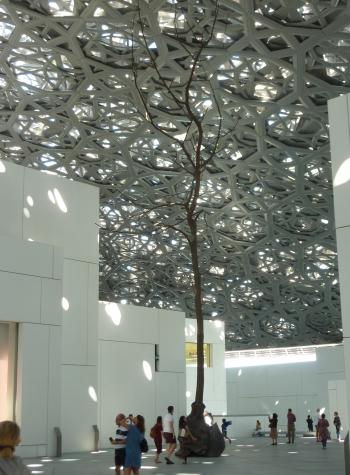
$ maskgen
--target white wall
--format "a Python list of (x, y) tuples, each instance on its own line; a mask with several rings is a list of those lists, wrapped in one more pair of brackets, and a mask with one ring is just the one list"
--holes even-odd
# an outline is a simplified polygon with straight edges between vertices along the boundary
[[(225, 358), (225, 339), (224, 324), (222, 321), (214, 320), (204, 321), (204, 342), (211, 344), (212, 354), (212, 367), (204, 369), (205, 386), (204, 387), (204, 402), (208, 411), (214, 414), (227, 414), (227, 408), (226, 383)], [(187, 413), (191, 412), (191, 405), (194, 400), (196, 387), (196, 367), (186, 367), (186, 382), (187, 404)], [(185, 334), (186, 342), (196, 342), (197, 328), (196, 320), (186, 318)]]
[[(101, 442), (101, 447), (109, 447), (108, 437), (115, 433), (115, 417), (119, 412), (141, 414), (145, 417), (147, 432), (154, 423), (157, 416), (166, 414), (168, 405), (174, 405), (176, 416), (185, 414), (185, 373), (184, 350), (184, 314), (180, 312), (170, 311), (126, 305), (116, 304), (111, 305), (106, 302), (100, 302), (99, 307), (99, 422)], [(155, 372), (155, 345), (159, 345), (159, 370)], [(147, 378), (144, 369), (144, 363), (150, 368), (151, 379)], [(114, 308), (115, 312), (114, 317), (114, 322), (107, 312)]]
[(333, 182), (334, 206), (339, 274), (343, 335), (343, 339), (345, 358), (345, 363), (347, 398), (347, 406), (348, 414), (350, 414), (350, 294), (349, 290), (350, 280), (350, 216), (349, 212), (350, 190), (350, 177), (349, 170), (350, 148), (350, 93), (336, 98), (329, 101), (328, 105), (330, 132), (331, 155)]
[[(97, 423), (97, 404), (88, 397), (88, 386), (97, 387), (97, 326), (98, 304), (98, 234), (99, 204), (97, 188), (1, 161), (0, 172), (0, 297), (2, 304), (0, 310), (0, 321), (19, 322), (17, 400), (16, 417), (22, 428), (23, 445), (20, 450), (23, 455), (52, 455), (54, 446), (53, 427), (59, 426), (63, 432), (63, 451), (90, 450), (93, 446), (93, 436), (92, 425)], [(68, 300), (69, 308), (62, 316), (61, 301), (62, 295)]]
[(338, 400), (340, 407), (336, 408), (334, 404), (334, 398), (330, 402), (328, 390), (329, 382), (336, 381), (340, 384), (345, 379), (343, 346), (339, 345), (332, 347), (321, 347), (316, 350), (316, 362), (285, 364), (265, 366), (227, 369), (227, 392), (228, 414), (239, 417), (230, 428), (230, 434), (237, 436), (249, 435), (254, 427), (256, 418), (261, 421), (264, 430), (268, 430), (267, 415), (276, 412), (279, 416), (279, 428), (283, 430), (286, 428), (286, 416), (288, 408), (292, 408), (296, 416), (296, 431), (305, 431), (307, 426), (305, 421), (309, 413), (313, 419), (317, 408), (325, 408), (326, 415), (332, 420), (333, 410), (339, 410), (344, 428), (347, 428), (347, 414), (342, 413), (344, 405), (341, 401), (341, 388), (338, 388)]

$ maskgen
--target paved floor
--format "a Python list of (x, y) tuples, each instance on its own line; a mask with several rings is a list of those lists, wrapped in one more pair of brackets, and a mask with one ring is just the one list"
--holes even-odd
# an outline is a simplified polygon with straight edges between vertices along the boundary
[[(142, 475), (206, 475), (210, 474), (225, 475), (261, 475), (265, 474), (272, 475), (305, 475), (310, 474), (345, 475), (343, 442), (329, 441), (327, 449), (323, 450), (320, 443), (316, 443), (315, 439), (308, 439), (298, 438), (294, 445), (287, 444), (281, 438), (278, 446), (271, 446), (269, 438), (234, 439), (231, 444), (226, 446), (226, 450), (220, 458), (211, 459), (207, 458), (190, 458), (188, 465), (183, 465), (180, 460), (175, 458), (175, 465), (157, 464), (153, 462), (155, 452), (151, 451), (143, 457)], [(61, 459), (35, 459), (25, 460), (33, 474), (60, 475), (104, 475), (113, 474), (113, 450), (89, 453), (69, 454)]]

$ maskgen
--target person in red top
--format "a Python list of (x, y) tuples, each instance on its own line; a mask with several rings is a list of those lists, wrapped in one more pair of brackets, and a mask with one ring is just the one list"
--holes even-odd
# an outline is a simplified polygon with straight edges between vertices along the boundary
[(292, 409), (288, 409), (287, 418), (287, 429), (288, 443), (290, 443), (294, 444), (295, 436), (295, 426), (296, 418), (292, 411)]
[(155, 444), (156, 448), (156, 453), (155, 462), (157, 463), (161, 463), (161, 461), (159, 457), (162, 451), (162, 431), (163, 433), (162, 417), (158, 415), (156, 423), (151, 429), (150, 433), (150, 437), (154, 439)]

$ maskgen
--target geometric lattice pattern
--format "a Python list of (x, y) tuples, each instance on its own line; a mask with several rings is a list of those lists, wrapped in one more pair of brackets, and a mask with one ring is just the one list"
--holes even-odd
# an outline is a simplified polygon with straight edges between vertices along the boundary
[[(192, 100), (197, 113), (205, 117), (207, 140), (202, 154), (209, 153), (217, 121), (217, 110), (221, 111), (225, 138), (202, 179), (200, 243), (206, 318), (221, 318), (226, 320), (226, 348), (232, 349), (332, 342), (342, 340), (327, 117), (327, 99), (350, 91), (350, 23), (349, 8), (346, 0), (221, 0), (213, 39), (201, 58), (201, 73)], [(101, 226), (106, 229), (100, 236), (100, 298), (162, 308), (182, 309), (193, 317), (193, 297), (189, 254), (184, 238), (170, 230), (155, 234), (148, 220), (137, 214), (146, 202), (149, 206), (170, 194), (182, 193), (187, 183), (186, 173), (179, 163), (175, 138), (180, 138), (186, 127), (179, 111), (170, 121), (167, 100), (152, 69), (147, 67), (147, 55), (141, 44), (134, 45), (136, 11), (139, 4), (146, 25), (148, 46), (165, 76), (180, 86), (190, 63), (183, 45), (193, 42), (213, 24), (215, 4), (214, 0), (90, 0), (35, 0), (1, 1), (0, 12), (0, 158), (98, 185), (101, 192)], [(141, 117), (142, 105), (135, 87), (132, 71), (132, 56), (137, 59), (139, 85), (157, 117), (174, 137), (174, 141), (167, 140)], [(179, 209), (165, 210), (175, 223)]]

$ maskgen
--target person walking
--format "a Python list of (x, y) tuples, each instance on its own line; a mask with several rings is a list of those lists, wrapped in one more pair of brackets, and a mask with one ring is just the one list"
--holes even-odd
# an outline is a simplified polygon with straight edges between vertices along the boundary
[(228, 421), (224, 418), (223, 417), (221, 427), (224, 440), (228, 440), (231, 445), (231, 440), (228, 436), (227, 434), (227, 430), (228, 426), (232, 424), (232, 421)]
[(292, 409), (288, 409), (287, 418), (287, 429), (288, 443), (290, 443), (294, 444), (295, 438), (295, 426), (296, 418), (293, 412), (292, 413)]
[(170, 459), (176, 447), (176, 439), (174, 427), (174, 406), (170, 405), (172, 406), (168, 406), (168, 412), (163, 418), (163, 437), (167, 445), (167, 454), (165, 458), (167, 464), (171, 464), (175, 463)]
[(161, 416), (158, 416), (156, 422), (156, 423), (151, 429), (150, 433), (150, 437), (154, 439), (154, 441), (156, 448), (156, 456), (154, 461), (157, 463), (161, 463), (161, 461), (159, 458), (162, 451), (162, 435), (163, 431), (162, 418)]
[(334, 418), (333, 423), (335, 427), (336, 431), (336, 437), (338, 441), (340, 440), (340, 436), (341, 422), (339, 415), (337, 411), (335, 411), (334, 414)]
[(326, 418), (325, 414), (323, 413), (320, 420), (318, 424), (318, 427), (319, 437), (322, 443), (322, 448), (325, 449), (327, 445), (327, 440), (329, 437), (329, 429), (328, 431), (329, 424), (328, 420)]
[(316, 415), (315, 419), (316, 423), (315, 425), (316, 431), (316, 440), (317, 442), (321, 441), (319, 433), (319, 423), (321, 419), (321, 413), (319, 408), (317, 408), (316, 411)]
[(269, 426), (271, 430), (270, 432), (270, 436), (272, 440), (272, 444), (270, 445), (277, 445), (278, 431), (277, 432), (278, 420), (278, 415), (275, 413), (274, 412), (271, 418), (269, 416)]
[(135, 475), (140, 475), (141, 459), (141, 451), (140, 442), (144, 439), (145, 429), (145, 423), (143, 415), (137, 415), (133, 420), (133, 424), (128, 425), (128, 430), (126, 442), (125, 454), (124, 475), (131, 475), (132, 472)]
[(180, 446), (180, 450), (176, 453), (176, 455), (183, 459), (183, 464), (187, 464), (187, 458), (190, 453), (190, 451), (188, 447), (188, 442), (193, 441), (191, 440), (195, 441), (196, 439), (192, 434), (188, 428), (186, 416), (181, 416), (179, 420), (179, 427), (178, 438)]

